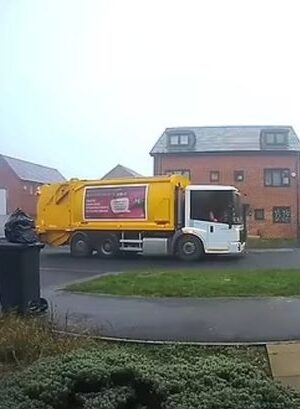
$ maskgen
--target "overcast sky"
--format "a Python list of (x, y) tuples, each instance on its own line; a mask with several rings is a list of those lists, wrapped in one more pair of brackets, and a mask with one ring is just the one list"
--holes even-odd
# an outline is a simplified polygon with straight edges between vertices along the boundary
[(299, 50), (300, 28), (300, 0), (104, 0), (0, 0), (0, 152), (58, 168), (66, 177), (100, 177), (119, 162), (143, 174), (152, 174), (152, 160), (148, 153), (157, 139), (166, 127), (181, 126), (277, 124), (290, 125), (300, 134), (300, 54)]

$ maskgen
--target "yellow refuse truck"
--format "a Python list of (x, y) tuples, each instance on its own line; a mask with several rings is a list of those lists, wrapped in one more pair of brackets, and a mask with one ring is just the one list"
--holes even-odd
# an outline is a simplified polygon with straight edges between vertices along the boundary
[(175, 175), (171, 176), (110, 180), (81, 180), (73, 179), (65, 183), (46, 185), (41, 188), (39, 195), (37, 217), (37, 229), (42, 241), (47, 244), (57, 246), (70, 245), (72, 255), (78, 257), (90, 256), (95, 250), (102, 257), (111, 258), (122, 252), (132, 252), (148, 255), (175, 255), (184, 260), (195, 260), (206, 254), (241, 254), (245, 246), (245, 232), (240, 203), (240, 195), (237, 189), (231, 186), (191, 185), (188, 179)]

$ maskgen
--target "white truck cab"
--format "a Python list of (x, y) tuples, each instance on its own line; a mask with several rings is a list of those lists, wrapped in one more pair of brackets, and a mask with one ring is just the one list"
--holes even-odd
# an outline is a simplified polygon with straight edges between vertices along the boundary
[[(205, 185), (191, 185), (185, 188), (184, 213), (184, 224), (181, 230), (183, 234), (192, 237), (198, 237), (202, 244), (204, 253), (207, 254), (241, 254), (245, 248), (245, 237), (246, 233), (242, 215), (242, 207), (240, 201), (240, 193), (235, 187), (229, 186)], [(186, 240), (184, 250), (188, 259), (188, 252), (193, 253), (193, 240), (190, 241)]]

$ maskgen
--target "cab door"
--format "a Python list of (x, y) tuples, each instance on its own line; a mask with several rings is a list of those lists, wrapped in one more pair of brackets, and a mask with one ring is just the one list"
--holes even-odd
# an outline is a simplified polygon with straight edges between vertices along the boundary
[(208, 250), (211, 251), (220, 251), (218, 252), (227, 251), (229, 248), (229, 240), (230, 232), (229, 225), (224, 223), (212, 222), (208, 222)]
[(205, 252), (225, 252), (229, 250), (231, 231), (229, 224), (209, 220), (210, 198), (212, 191), (208, 190), (199, 190), (191, 187), (188, 190), (186, 197), (186, 226), (196, 229), (197, 233), (202, 240), (205, 247)]

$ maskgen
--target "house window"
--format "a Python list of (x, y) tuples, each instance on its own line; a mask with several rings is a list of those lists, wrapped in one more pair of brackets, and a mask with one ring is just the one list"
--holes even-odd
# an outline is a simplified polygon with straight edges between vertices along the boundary
[(264, 172), (264, 182), (265, 186), (272, 187), (286, 187), (290, 186), (290, 170), (288, 169), (265, 169)]
[(218, 171), (211, 171), (210, 174), (210, 181), (213, 182), (219, 182), (220, 178), (220, 172)]
[(171, 170), (166, 170), (164, 173), (167, 175), (171, 176), (172, 175), (181, 175), (189, 179), (191, 179), (191, 171), (188, 169), (169, 169)]
[(239, 182), (245, 181), (244, 180), (244, 171), (240, 170), (236, 170), (238, 171), (234, 171), (234, 181)]
[(274, 130), (276, 131), (263, 131), (262, 134), (262, 140), (265, 145), (270, 146), (274, 146), (272, 145), (279, 146), (286, 146), (288, 142), (288, 132), (286, 131), (278, 131)]
[(273, 222), (276, 223), (291, 223), (291, 208), (289, 207), (273, 207)]
[(179, 135), (170, 135), (169, 138), (169, 144), (172, 145), (179, 145)]
[(170, 135), (169, 136), (169, 143), (171, 146), (186, 145), (184, 146), (189, 145), (190, 141), (189, 136), (189, 134), (172, 134)]
[(263, 220), (265, 219), (264, 210), (265, 209), (255, 209), (254, 212), (254, 216), (255, 220)]
[(185, 134), (181, 134), (183, 135), (179, 135), (179, 144), (182, 145), (188, 145), (189, 143), (189, 135)]

